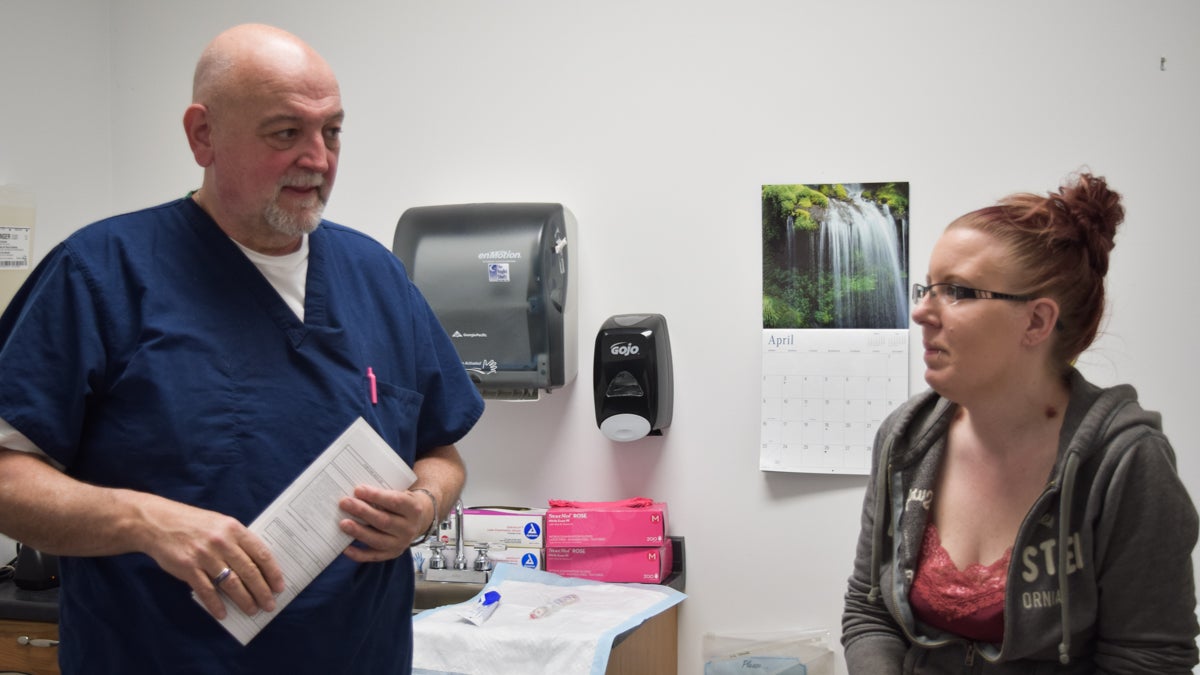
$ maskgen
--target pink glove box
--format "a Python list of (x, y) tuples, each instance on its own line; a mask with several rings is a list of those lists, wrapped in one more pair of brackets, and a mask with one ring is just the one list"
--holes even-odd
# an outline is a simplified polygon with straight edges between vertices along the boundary
[(629, 506), (621, 502), (582, 504), (576, 507), (553, 506), (546, 512), (545, 539), (546, 547), (657, 547), (669, 543), (667, 536), (667, 503), (645, 501), (647, 505)]
[(573, 547), (546, 548), (545, 567), (547, 571), (566, 577), (574, 577), (606, 582), (661, 583), (670, 575), (672, 567), (672, 544), (668, 541), (665, 545), (657, 547)]

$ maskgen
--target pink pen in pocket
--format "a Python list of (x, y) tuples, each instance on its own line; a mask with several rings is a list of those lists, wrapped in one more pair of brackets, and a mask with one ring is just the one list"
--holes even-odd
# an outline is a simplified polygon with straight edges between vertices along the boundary
[(369, 384), (371, 402), (373, 405), (378, 403), (376, 378), (372, 368), (368, 366), (367, 371), (367, 376)]

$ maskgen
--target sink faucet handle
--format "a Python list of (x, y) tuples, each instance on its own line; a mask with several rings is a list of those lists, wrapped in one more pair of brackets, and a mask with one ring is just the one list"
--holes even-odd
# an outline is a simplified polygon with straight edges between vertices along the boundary
[(477, 552), (477, 556), (474, 562), (474, 569), (477, 571), (492, 571), (492, 563), (487, 554), (489, 547), (487, 542), (476, 543), (474, 547)]
[(431, 557), (429, 561), (429, 569), (446, 569), (446, 560), (443, 551), (446, 544), (440, 540), (436, 540), (427, 545), (431, 551)]

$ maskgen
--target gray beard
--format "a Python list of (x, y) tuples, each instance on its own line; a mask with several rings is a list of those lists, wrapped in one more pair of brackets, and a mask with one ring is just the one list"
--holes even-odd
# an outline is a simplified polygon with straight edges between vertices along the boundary
[(325, 205), (322, 201), (318, 200), (315, 210), (307, 209), (298, 214), (288, 212), (281, 208), (275, 200), (269, 202), (264, 212), (264, 216), (267, 223), (275, 232), (293, 237), (308, 234), (315, 230), (320, 223)]

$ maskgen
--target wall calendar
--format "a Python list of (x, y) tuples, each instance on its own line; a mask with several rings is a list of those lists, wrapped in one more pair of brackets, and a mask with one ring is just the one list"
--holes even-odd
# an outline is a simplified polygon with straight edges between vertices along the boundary
[(805, 330), (763, 330), (761, 470), (790, 472), (868, 474), (874, 437), (883, 418), (908, 398), (908, 330), (805, 329)]
[(766, 471), (869, 474), (874, 436), (884, 418), (908, 397), (908, 277), (909, 187), (907, 182), (879, 183), (784, 184), (762, 185), (763, 296), (762, 301), (762, 420), (760, 469)]

